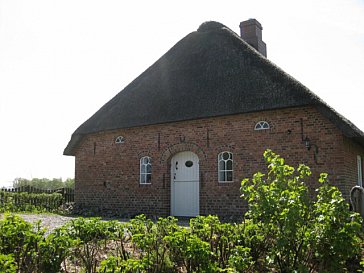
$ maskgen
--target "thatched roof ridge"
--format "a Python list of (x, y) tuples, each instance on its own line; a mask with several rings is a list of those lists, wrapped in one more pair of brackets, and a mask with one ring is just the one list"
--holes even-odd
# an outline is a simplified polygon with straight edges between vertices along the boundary
[(189, 34), (181, 40), (151, 66), (102, 107), (76, 130), (64, 152), (65, 155), (74, 155), (75, 150), (83, 137), (88, 134), (102, 131), (202, 118), (302, 106), (307, 105), (314, 105), (319, 106), (321, 112), (340, 128), (349, 137), (357, 137), (364, 146), (364, 133), (328, 106), (318, 97), (307, 88), (259, 53), (236, 34), (221, 23), (215, 22), (206, 22), (200, 26), (198, 30)]

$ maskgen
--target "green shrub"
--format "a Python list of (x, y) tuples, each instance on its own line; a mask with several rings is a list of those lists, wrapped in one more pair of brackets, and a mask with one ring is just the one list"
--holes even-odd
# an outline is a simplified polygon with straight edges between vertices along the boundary
[(121, 267), (120, 265), (121, 259), (120, 257), (110, 256), (108, 258), (104, 260), (100, 263), (100, 267), (98, 268), (98, 272), (101, 273), (117, 273), (121, 272)]
[(74, 257), (80, 260), (82, 265), (85, 269), (87, 273), (91, 273), (96, 272), (97, 267), (99, 266), (99, 262), (98, 255), (106, 250), (108, 241), (114, 238), (114, 234), (115, 228), (114, 222), (103, 221), (99, 218), (91, 218), (87, 219), (80, 217), (66, 224), (65, 228), (69, 237), (73, 240), (74, 246)]
[(39, 244), (44, 238), (44, 230), (40, 229), (39, 223), (34, 227), (29, 223), (25, 221), (19, 216), (15, 215), (6, 214), (3, 220), (0, 221), (0, 254), (12, 255), (17, 269), (21, 272), (28, 273), (35, 272), (37, 269), (38, 252)]
[(338, 272), (338, 268), (345, 268), (347, 260), (360, 254), (360, 245), (361, 241), (358, 235), (361, 230), (361, 219), (358, 214), (350, 212), (348, 203), (344, 199), (340, 191), (335, 187), (330, 186), (327, 181), (327, 177), (324, 173), (320, 179), (320, 183), (324, 184), (317, 190), (317, 200), (313, 206), (313, 224), (311, 227), (309, 237), (311, 254), (316, 262), (316, 268), (320, 271), (327, 270), (331, 272)]
[(8, 255), (0, 254), (0, 272), (5, 273), (16, 273), (16, 267), (17, 269), (13, 255), (9, 254)]
[(229, 256), (229, 260), (228, 260), (230, 267), (233, 271), (234, 272), (245, 272), (250, 268), (251, 268), (254, 263), (251, 254), (250, 256), (251, 250), (251, 249), (247, 247), (240, 246), (236, 246), (232, 251), (231, 255)]
[(285, 164), (284, 159), (268, 150), (263, 154), (269, 169), (268, 175), (257, 172), (251, 180), (245, 178), (242, 182), (241, 191), (249, 206), (249, 210), (246, 214), (246, 218), (250, 219), (255, 226), (257, 236), (264, 239), (266, 250), (266, 256), (262, 257), (266, 267), (281, 272), (310, 272), (318, 269), (322, 272), (330, 272), (334, 267), (337, 273), (344, 270), (344, 264), (347, 259), (359, 253), (359, 243), (360, 221), (358, 215), (350, 212), (348, 206), (338, 189), (328, 184), (326, 174), (322, 174), (320, 180), (322, 185), (318, 190), (317, 201), (310, 198), (307, 186), (304, 181), (311, 175), (310, 168), (302, 164), (296, 170), (292, 167)]
[[(164, 238), (175, 231), (181, 229), (177, 224), (177, 220), (173, 217), (163, 218), (159, 218), (157, 222), (155, 223), (143, 215), (140, 215), (130, 221), (128, 228), (131, 235), (131, 241), (139, 254), (137, 258), (142, 261), (143, 265), (147, 270), (149, 272), (164, 272), (170, 269), (173, 265), (170, 259), (169, 250), (168, 246)], [(133, 259), (127, 263), (134, 264)]]
[(211, 251), (208, 243), (200, 239), (197, 235), (193, 234), (187, 229), (181, 228), (163, 239), (168, 243), (170, 251), (172, 261), (176, 264), (176, 266), (185, 268), (187, 273), (194, 272), (216, 272), (216, 265), (213, 261)]
[(235, 231), (238, 227), (232, 224), (226, 223), (225, 224), (221, 223), (218, 217), (209, 215), (211, 216), (199, 216), (190, 220), (191, 233), (196, 236), (204, 242), (208, 243), (211, 254), (211, 259), (217, 263), (220, 268), (226, 268), (228, 265), (229, 257), (231, 252), (238, 243), (238, 237), (235, 235), (239, 235)]
[(57, 212), (62, 204), (63, 198), (62, 194), (58, 193), (46, 194), (48, 193), (38, 193), (16, 192), (10, 192), (0, 191), (0, 212), (42, 212), (46, 211), (51, 212)]
[(72, 253), (72, 249), (76, 244), (77, 241), (73, 239), (69, 236), (68, 231), (65, 227), (61, 227), (56, 229), (42, 240), (39, 244), (38, 252), (39, 266), (39, 272), (46, 273), (56, 273), (61, 272), (61, 267), (63, 263), (64, 267), (66, 269), (66, 258)]
[[(97, 272), (102, 273), (125, 273), (146, 272), (150, 272), (148, 268), (148, 263), (145, 258), (145, 257), (141, 259), (135, 259), (131, 258), (126, 260), (123, 260), (118, 257), (111, 256), (101, 262), (101, 264)], [(165, 271), (160, 271), (163, 272)]]
[[(249, 209), (242, 223), (222, 223), (217, 216), (201, 216), (191, 219), (189, 227), (182, 227), (177, 224), (177, 219), (172, 217), (160, 218), (155, 222), (141, 215), (124, 224), (114, 221), (103, 221), (99, 218), (78, 218), (45, 236), (45, 230), (41, 230), (39, 222), (34, 225), (26, 222), (18, 216), (6, 214), (0, 222), (0, 272), (11, 273), (19, 272), (28, 273), (84, 272), (119, 273), (147, 272), (151, 273), (176, 272), (300, 272), (346, 272), (347, 261), (359, 257), (360, 249), (361, 218), (355, 213), (350, 212), (348, 205), (337, 188), (330, 185), (326, 174), (322, 174), (319, 180), (321, 184), (315, 197), (310, 196), (305, 180), (312, 174), (306, 165), (299, 165), (297, 169), (286, 165), (283, 158), (268, 150), (263, 154), (268, 165), (268, 174), (256, 173), (251, 180), (247, 179), (242, 181), (241, 191), (243, 198), (248, 201)], [(19, 194), (0, 195), (10, 210), (34, 208), (29, 195)]]
[(130, 258), (132, 254), (129, 247), (128, 247), (131, 243), (131, 234), (128, 230), (127, 227), (128, 223), (120, 223), (116, 221), (110, 221), (109, 224), (109, 231), (113, 231), (110, 235), (110, 239), (114, 241), (115, 246), (114, 253), (112, 253), (114, 256), (119, 257), (123, 260), (126, 260)]

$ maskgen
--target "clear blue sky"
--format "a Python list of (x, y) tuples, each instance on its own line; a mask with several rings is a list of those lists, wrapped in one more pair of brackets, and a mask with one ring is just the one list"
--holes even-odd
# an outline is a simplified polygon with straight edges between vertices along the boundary
[(238, 33), (240, 21), (255, 17), (263, 26), (263, 39), (267, 45), (268, 58), (309, 88), (340, 113), (364, 130), (363, 100), (364, 96), (364, 0), (248, 1), (186, 1), (138, 0), (134, 1), (56, 0), (0, 0), (0, 186), (9, 184), (16, 177), (33, 178), (74, 177), (74, 158), (61, 155), (73, 131), (118, 92), (153, 63), (185, 35), (197, 29), (202, 22), (210, 20), (219, 21)]

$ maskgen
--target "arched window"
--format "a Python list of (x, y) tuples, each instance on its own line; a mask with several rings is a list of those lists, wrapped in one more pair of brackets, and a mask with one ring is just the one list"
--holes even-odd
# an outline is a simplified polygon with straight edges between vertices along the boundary
[(256, 123), (254, 130), (263, 130), (270, 129), (270, 126), (268, 122), (264, 121), (258, 121), (260, 122)]
[(221, 152), (218, 156), (218, 178), (219, 182), (232, 182), (233, 180), (233, 155), (231, 152), (225, 151), (223, 152)]
[(150, 184), (151, 182), (151, 176), (152, 168), (151, 159), (149, 156), (145, 156), (140, 159), (140, 184)]
[(357, 157), (357, 166), (358, 176), (358, 180), (357, 185), (362, 187), (363, 185), (363, 175), (362, 162), (362, 158), (359, 154)]
[(124, 143), (125, 139), (123, 136), (118, 136), (117, 138), (116, 136), (115, 142), (116, 144), (120, 144)]

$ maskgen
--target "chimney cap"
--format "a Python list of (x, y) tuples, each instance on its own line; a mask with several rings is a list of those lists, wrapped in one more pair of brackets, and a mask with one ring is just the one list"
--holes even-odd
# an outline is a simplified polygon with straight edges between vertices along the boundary
[(261, 24), (258, 20), (251, 18), (245, 21), (240, 22), (240, 28), (247, 26), (254, 25), (258, 26), (262, 31), (263, 28)]

